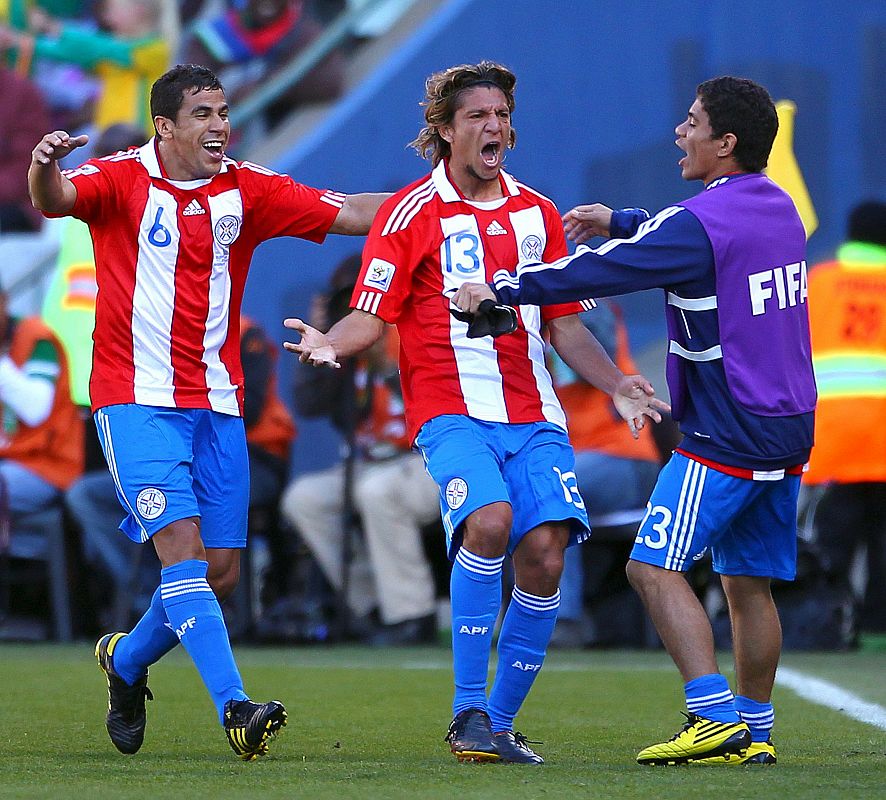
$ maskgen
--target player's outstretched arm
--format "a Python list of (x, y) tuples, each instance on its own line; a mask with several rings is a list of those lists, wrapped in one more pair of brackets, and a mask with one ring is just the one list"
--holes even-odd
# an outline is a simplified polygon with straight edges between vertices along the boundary
[(342, 367), (338, 359), (354, 355), (369, 347), (382, 335), (385, 324), (380, 318), (366, 312), (354, 310), (336, 324), (325, 334), (297, 318), (286, 318), (283, 325), (301, 335), (300, 342), (283, 342), (284, 349), (296, 354), (301, 362), (315, 366)]
[(28, 174), (29, 191), (32, 203), (38, 210), (59, 214), (64, 214), (72, 209), (77, 197), (77, 190), (73, 183), (61, 174), (57, 162), (79, 147), (88, 143), (89, 137), (85, 135), (74, 137), (64, 131), (55, 131), (44, 136), (32, 152), (32, 159)]
[(361, 194), (346, 195), (344, 203), (330, 229), (330, 233), (349, 235), (366, 235), (381, 204), (389, 197), (391, 193), (361, 193)]
[(573, 369), (582, 379), (609, 395), (619, 413), (627, 423), (634, 438), (638, 437), (647, 417), (656, 422), (661, 422), (661, 412), (670, 410), (668, 405), (655, 396), (651, 383), (643, 375), (624, 375), (614, 363), (599, 342), (582, 323), (577, 314), (552, 319), (548, 325), (552, 345), (567, 365)]
[(580, 244), (596, 236), (609, 237), (612, 214), (612, 209), (602, 204), (582, 205), (578, 206), (565, 213), (562, 218), (564, 225), (564, 230), (567, 238)]

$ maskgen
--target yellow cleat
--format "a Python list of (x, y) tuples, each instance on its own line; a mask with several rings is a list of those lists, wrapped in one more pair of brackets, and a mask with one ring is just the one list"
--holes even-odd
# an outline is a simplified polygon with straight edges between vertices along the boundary
[(775, 748), (771, 741), (763, 742), (752, 742), (748, 747), (745, 756), (729, 755), (693, 760), (692, 764), (715, 765), (773, 765), (777, 763)]
[(734, 755), (744, 757), (751, 742), (750, 732), (745, 722), (723, 723), (701, 717), (694, 714), (685, 714), (687, 721), (681, 730), (667, 741), (649, 746), (638, 753), (637, 758), (638, 763), (648, 765), (676, 765), (719, 756)]

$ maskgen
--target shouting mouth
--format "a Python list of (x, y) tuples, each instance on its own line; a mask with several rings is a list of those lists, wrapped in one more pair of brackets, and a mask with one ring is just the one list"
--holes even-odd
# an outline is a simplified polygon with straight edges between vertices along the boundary
[(492, 141), (483, 146), (481, 150), (481, 154), (484, 164), (492, 169), (500, 165), (501, 152), (502, 148), (501, 143), (497, 141)]

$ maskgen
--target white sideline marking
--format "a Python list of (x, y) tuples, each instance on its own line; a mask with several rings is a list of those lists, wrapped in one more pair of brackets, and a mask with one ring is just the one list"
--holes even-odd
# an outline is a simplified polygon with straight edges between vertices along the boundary
[(840, 712), (854, 719), (874, 726), (886, 731), (886, 708), (876, 703), (867, 701), (855, 694), (829, 682), (786, 667), (779, 667), (776, 676), (776, 683), (792, 690), (801, 697), (812, 702)]

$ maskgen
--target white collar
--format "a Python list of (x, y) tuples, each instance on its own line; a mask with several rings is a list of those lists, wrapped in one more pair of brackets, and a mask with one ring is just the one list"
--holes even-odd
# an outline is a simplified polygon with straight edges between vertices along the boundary
[[(440, 197), (443, 202), (476, 202), (464, 200), (450, 180), (446, 168), (446, 159), (440, 161), (431, 174), (432, 181)], [(500, 173), (508, 196), (518, 196), (521, 192), (515, 180), (502, 169)], [(498, 202), (496, 200), (487, 202)]]
[[(210, 182), (213, 178), (184, 181), (173, 180), (163, 176), (157, 150), (157, 140), (155, 135), (144, 145), (138, 149), (138, 159), (148, 173), (150, 177), (165, 180), (177, 188), (186, 189), (198, 188)], [(229, 159), (225, 158), (222, 162), (219, 174), (226, 172)]]

